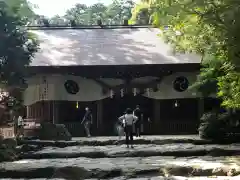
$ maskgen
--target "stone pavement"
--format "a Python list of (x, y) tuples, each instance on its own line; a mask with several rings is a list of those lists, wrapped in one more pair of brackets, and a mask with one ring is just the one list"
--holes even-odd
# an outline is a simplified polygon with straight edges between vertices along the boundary
[[(166, 157), (160, 156), (162, 157), (149, 157), (119, 158), (98, 158), (94, 159), (90, 158), (58, 159), (45, 159), (37, 160), (29, 159), (12, 162), (0, 163), (0, 178), (4, 178), (9, 175), (13, 178), (23, 178), (27, 175), (31, 177), (33, 175), (37, 178), (43, 177), (44, 178), (49, 178), (54, 175), (54, 170), (57, 169), (73, 167), (73, 168), (77, 168), (76, 171), (81, 171), (85, 173), (80, 174), (85, 177), (101, 178), (112, 177), (125, 176), (129, 177), (149, 175), (155, 176), (159, 175), (178, 176), (199, 176), (226, 175), (230, 175), (231, 171), (238, 175), (240, 173), (240, 169), (239, 162), (236, 162), (236, 158), (228, 157), (215, 157), (205, 156), (200, 158), (194, 157), (184, 158)], [(46, 172), (51, 172), (50, 174)]]
[(202, 156), (212, 154), (210, 155), (220, 156), (218, 155), (225, 156), (240, 155), (240, 144), (222, 145), (197, 145), (186, 143), (176, 143), (172, 144), (168, 144), (158, 145), (153, 144), (135, 145), (133, 149), (129, 149), (124, 145), (117, 145), (95, 146), (71, 146), (62, 148), (54, 147), (46, 147), (36, 152), (23, 154), (21, 158), (35, 159), (52, 158), (75, 158), (79, 157), (98, 158), (124, 157), (132, 157), (169, 156), (185, 157), (194, 156)]
[(240, 149), (240, 144), (215, 144), (211, 142), (199, 139), (197, 136), (148, 136), (143, 138), (137, 139), (133, 149), (129, 149), (117, 141), (118, 137), (74, 138), (73, 141), (26, 141), (22, 142), (24, 149), (31, 149), (23, 153), (18, 161), (10, 162), (0, 163), (0, 179), (9, 178), (13, 178), (17, 179), (22, 178), (26, 179), (37, 178), (44, 178), (83, 179), (136, 179), (142, 180), (152, 179), (161, 180), (166, 179), (183, 180), (187, 179), (198, 180), (202, 179), (205, 180), (210, 179), (235, 180), (240, 179)]
[[(94, 145), (102, 146), (111, 145), (119, 143), (123, 144), (125, 141), (123, 136), (120, 141), (119, 141), (117, 136), (113, 136), (109, 137), (101, 136), (103, 137), (89, 137), (91, 138), (83, 137), (78, 137), (72, 138), (72, 141), (60, 141), (40, 140), (24, 140), (19, 143), (22, 144), (28, 144), (46, 146), (66, 147), (66, 146), (87, 145)], [(176, 136), (164, 135), (162, 136), (143, 136), (140, 138), (135, 138), (134, 141), (135, 144), (157, 144), (159, 145), (164, 144), (179, 143), (183, 143), (204, 144), (212, 144), (213, 142), (206, 140), (201, 139), (196, 135), (186, 135)]]
[[(124, 137), (119, 141), (117, 136), (114, 136), (110, 137), (93, 137), (89, 138), (83, 137), (74, 138), (70, 141), (62, 141), (42, 140), (23, 140), (19, 142), (20, 145), (23, 144), (37, 145), (42, 147), (44, 146), (61, 147), (75, 146), (79, 145), (94, 146), (104, 146), (109, 145), (124, 144), (125, 142)], [(150, 144), (161, 145), (165, 144), (184, 143), (189, 143), (197, 145), (214, 144), (229, 144), (230, 142), (226, 142), (222, 140), (217, 142), (215, 142), (208, 140), (201, 139), (196, 135), (186, 135), (176, 136), (164, 135), (162, 136), (144, 136), (140, 138), (135, 138), (134, 140), (134, 144), (141, 144), (139, 145), (146, 144)]]
[[(139, 138), (135, 138), (136, 141), (136, 139), (153, 140), (201, 140), (198, 135), (158, 135), (160, 136), (152, 135), (144, 135)], [(73, 137), (72, 141), (92, 141), (96, 140), (97, 141), (101, 141), (116, 140), (118, 139), (118, 136), (100, 136), (98, 137), (89, 137), (91, 138), (85, 137)], [(125, 137), (121, 138), (124, 139), (124, 138)]]

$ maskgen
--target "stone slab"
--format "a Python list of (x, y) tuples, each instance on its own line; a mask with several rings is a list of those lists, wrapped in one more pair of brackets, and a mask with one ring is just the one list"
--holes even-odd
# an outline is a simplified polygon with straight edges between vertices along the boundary
[(174, 176), (210, 176), (214, 175), (225, 176), (232, 170), (234, 169), (234, 175), (240, 174), (240, 156), (236, 157), (215, 157), (205, 156), (200, 158), (194, 157), (183, 158), (165, 157), (160, 157), (153, 157), (117, 158), (100, 158), (96, 159), (86, 158), (64, 159), (46, 159), (36, 160), (28, 159), (12, 162), (0, 163), (0, 178), (50, 178), (57, 169), (66, 168), (73, 168), (83, 171), (87, 173), (86, 177), (98, 178), (102, 179), (124, 176), (132, 177), (145, 176), (159, 176), (163, 175)]
[[(19, 142), (19, 144), (28, 144), (46, 146), (66, 147), (66, 146), (87, 145), (93, 146), (94, 145), (102, 146), (109, 145), (118, 144), (122, 144), (125, 142), (124, 137), (119, 141), (117, 136), (109, 136), (107, 137), (89, 137), (91, 138), (84, 137), (72, 138), (72, 140), (70, 141), (60, 141), (40, 140), (24, 140)], [(201, 139), (196, 135), (177, 136), (173, 136), (165, 135), (163, 136), (143, 136), (140, 138), (134, 138), (134, 143), (137, 144), (156, 144), (160, 145), (161, 144), (182, 143), (204, 144), (209, 144), (214, 143), (208, 140), (206, 140)]]
[(23, 154), (20, 156), (22, 159), (29, 158), (33, 159), (56, 158), (69, 158), (86, 157), (93, 158), (116, 157), (139, 157), (162, 156), (175, 156), (179, 157), (198, 156), (203, 156), (211, 154), (213, 156), (227, 156), (240, 155), (240, 144), (222, 145), (198, 145), (182, 143), (172, 144), (157, 145), (153, 144), (143, 145), (135, 145), (133, 149), (128, 148), (124, 145), (118, 145), (96, 146), (71, 146), (62, 148), (52, 147), (46, 147), (36, 152)]
[[(117, 136), (110, 136), (106, 137), (89, 137), (91, 138), (83, 137), (75, 137), (70, 141), (64, 141), (32, 140), (24, 140), (19, 142), (20, 146), (22, 144), (28, 144), (44, 146), (51, 146), (62, 147), (71, 146), (82, 145), (86, 145), (95, 146), (93, 145), (101, 146), (117, 144), (124, 144), (125, 142), (124, 137), (119, 141)], [(137, 144), (153, 144), (160, 145), (164, 144), (181, 143), (190, 143), (198, 145), (209, 144), (225, 144), (234, 143), (232, 142), (226, 142), (224, 141), (216, 142), (208, 140), (200, 139), (198, 135), (162, 135), (158, 136), (143, 136), (139, 138), (134, 137), (134, 143)]]

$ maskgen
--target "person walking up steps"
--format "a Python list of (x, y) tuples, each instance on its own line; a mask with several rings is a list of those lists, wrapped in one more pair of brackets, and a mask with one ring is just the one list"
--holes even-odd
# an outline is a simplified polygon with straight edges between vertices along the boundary
[(93, 123), (92, 114), (88, 107), (85, 108), (86, 111), (82, 121), (81, 124), (84, 124), (85, 132), (86, 130), (87, 137), (91, 137), (90, 131), (92, 123)]
[(128, 148), (130, 144), (132, 149), (133, 147), (133, 127), (135, 123), (136, 123), (138, 119), (137, 117), (133, 115), (132, 110), (129, 108), (127, 108), (126, 112), (127, 113), (120, 117), (119, 116), (119, 121), (125, 122), (124, 123), (126, 142), (127, 148)]

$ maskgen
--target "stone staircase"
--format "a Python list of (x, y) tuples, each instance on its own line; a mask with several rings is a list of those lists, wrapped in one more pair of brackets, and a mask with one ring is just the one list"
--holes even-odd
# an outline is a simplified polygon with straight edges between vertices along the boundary
[(29, 140), (22, 141), (19, 147), (22, 151), (17, 161), (0, 163), (0, 179), (93, 179), (162, 179), (174, 179), (179, 180), (192, 179), (197, 180), (202, 179), (206, 180), (211, 179), (235, 180), (240, 179), (240, 144), (235, 143), (231, 144), (217, 144), (206, 140), (202, 140), (195, 136), (144, 136), (146, 137), (136, 139), (135, 144), (133, 149), (129, 149), (123, 144), (124, 140), (117, 141), (118, 137), (109, 137), (75, 138), (71, 141), (51, 141)]

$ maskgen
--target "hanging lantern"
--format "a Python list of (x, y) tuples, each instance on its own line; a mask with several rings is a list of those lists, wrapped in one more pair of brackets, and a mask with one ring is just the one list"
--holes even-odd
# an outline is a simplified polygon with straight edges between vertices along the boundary
[(175, 107), (178, 107), (179, 105), (178, 101), (176, 100), (174, 104)]
[(133, 93), (135, 97), (137, 94), (137, 88), (133, 88)]
[(120, 92), (122, 98), (124, 95), (124, 89), (121, 89)]
[(112, 90), (110, 90), (110, 98), (113, 98), (114, 94), (114, 91)]
[(76, 105), (76, 109), (80, 108), (79, 107), (79, 104), (77, 100)]

